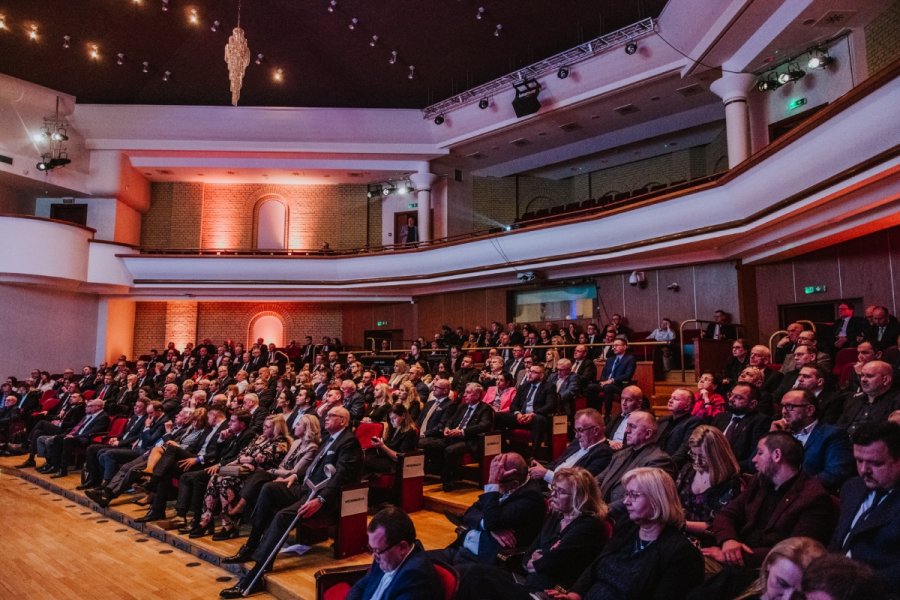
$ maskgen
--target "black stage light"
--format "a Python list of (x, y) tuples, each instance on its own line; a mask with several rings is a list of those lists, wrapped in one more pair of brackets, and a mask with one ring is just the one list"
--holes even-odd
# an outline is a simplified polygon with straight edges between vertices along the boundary
[(557, 73), (557, 77), (560, 79), (564, 79), (568, 77), (569, 75), (569, 71), (568, 67), (562, 66), (564, 67), (560, 67)]
[(439, 113), (439, 115), (435, 117), (434, 122), (437, 125), (441, 125), (444, 123), (445, 119), (443, 115)]
[(489, 100), (486, 98), (484, 98), (479, 101), (478, 106), (480, 109), (484, 110), (488, 108), (489, 106)]
[(634, 41), (630, 42), (625, 46), (625, 50), (626, 54), (630, 55), (634, 55), (638, 50), (638, 44)]
[(541, 106), (540, 102), (537, 97), (540, 90), (540, 85), (535, 79), (526, 79), (514, 84), (516, 96), (512, 103), (516, 116), (520, 118), (534, 113), (538, 112)]

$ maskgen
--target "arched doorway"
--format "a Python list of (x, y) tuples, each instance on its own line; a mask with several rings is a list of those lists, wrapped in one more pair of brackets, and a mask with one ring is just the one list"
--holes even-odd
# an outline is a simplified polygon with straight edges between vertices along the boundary
[(284, 348), (284, 323), (280, 316), (272, 313), (265, 313), (255, 316), (251, 321), (249, 335), (248, 339), (252, 345), (258, 338), (263, 338), (266, 344), (273, 343), (280, 348)]
[(287, 207), (281, 200), (270, 198), (260, 202), (257, 207), (256, 230), (256, 248), (262, 250), (280, 250), (286, 248), (287, 219)]

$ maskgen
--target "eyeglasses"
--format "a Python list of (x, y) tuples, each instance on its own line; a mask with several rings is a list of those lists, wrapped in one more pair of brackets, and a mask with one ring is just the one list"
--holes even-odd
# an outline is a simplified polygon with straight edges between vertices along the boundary
[(560, 487), (551, 485), (549, 489), (550, 495), (554, 495), (558, 496), (565, 495), (571, 495), (571, 492)]
[(373, 556), (377, 557), (383, 555), (398, 545), (400, 542), (391, 545), (385, 548), (381, 549), (375, 549), (367, 544), (367, 549)]
[(810, 405), (809, 403), (791, 404), (793, 403), (781, 403), (782, 410), (793, 410), (801, 408)]
[(643, 497), (644, 494), (640, 492), (632, 491), (626, 491), (624, 494), (624, 499), (633, 500), (639, 499), (639, 498)]
[(592, 425), (590, 426), (581, 428), (577, 427), (574, 427), (575, 434), (576, 433), (584, 433), (598, 428), (600, 426), (596, 425)]

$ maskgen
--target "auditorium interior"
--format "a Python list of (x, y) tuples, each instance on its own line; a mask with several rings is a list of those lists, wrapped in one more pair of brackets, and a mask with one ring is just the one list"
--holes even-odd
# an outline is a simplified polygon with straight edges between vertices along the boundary
[[(700, 370), (719, 370), (731, 356), (731, 341), (699, 339), (720, 312), (744, 339), (773, 348), (792, 321), (831, 327), (841, 303), (900, 312), (900, 89), (900, 0), (685, 0), (518, 2), (510, 0), (242, 2), (218, 0), (87, 0), (75, 3), (0, 1), (0, 231), (7, 247), (0, 260), (0, 376), (25, 380), (30, 374), (146, 360), (152, 351), (233, 340), (248, 348), (259, 338), (279, 349), (327, 338), (369, 364), (390, 368), (420, 339), (425, 355), (444, 326), (469, 332), (492, 323), (602, 329), (616, 314), (628, 325), (637, 381), (657, 416), (664, 417), (672, 389), (695, 386)], [(146, 508), (118, 501), (102, 509), (76, 490), (79, 469), (56, 481), (16, 465), (22, 457), (0, 457), (0, 498), (4, 544), (17, 556), (0, 583), (6, 597), (79, 596), (98, 586), (111, 598), (213, 597), (245, 572), (221, 560), (241, 548), (241, 540), (190, 539), (169, 522), (137, 523)], [(317, 570), (372, 562), (359, 540), (323, 540), (305, 555), (283, 557), (266, 577), (266, 595), (281, 599), (317, 599)], [(427, 477), (413, 520), (426, 550), (444, 547), (457, 536), (444, 511), (463, 511), (478, 498), (489, 464), (474, 467), (474, 484), (454, 491)], [(133, 549), (134, 564), (116, 552), (88, 557), (81, 582), (61, 558), (104, 544)], [(657, 342), (647, 339), (664, 318), (673, 321), (677, 338), (671, 365), (661, 368)], [(54, 515), (58, 530), (36, 521), (35, 536), (7, 534), (40, 510)], [(113, 570), (141, 568), (161, 579), (131, 584), (108, 577)]]

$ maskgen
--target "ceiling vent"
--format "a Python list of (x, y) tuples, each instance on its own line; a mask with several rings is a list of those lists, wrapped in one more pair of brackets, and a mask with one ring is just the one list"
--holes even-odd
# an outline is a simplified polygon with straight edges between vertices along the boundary
[(11, 165), (13, 164), (13, 159), (10, 157), (2, 155), (0, 155), (0, 163)]
[(694, 96), (703, 92), (704, 88), (699, 84), (694, 84), (690, 85), (679, 88), (678, 87), (676, 91), (681, 95), (685, 97), (689, 97)]
[(172, 175), (173, 171), (166, 169), (158, 169), (157, 168), (156, 173), (160, 175)]
[(570, 122), (559, 126), (559, 129), (565, 132), (571, 132), (576, 131), (582, 129), (582, 127), (579, 123), (575, 122)]
[(359, 178), (363, 177), (364, 174), (359, 172), (348, 172), (347, 175), (348, 178)]
[(525, 138), (519, 138), (510, 142), (511, 145), (518, 147), (522, 147), (530, 145), (532, 142), (529, 140)]
[(830, 28), (843, 27), (855, 17), (858, 11), (846, 10), (831, 10), (824, 14), (815, 24), (816, 27), (823, 27)]
[(628, 104), (615, 108), (613, 111), (621, 115), (626, 115), (635, 113), (639, 111), (639, 108), (633, 104)]

